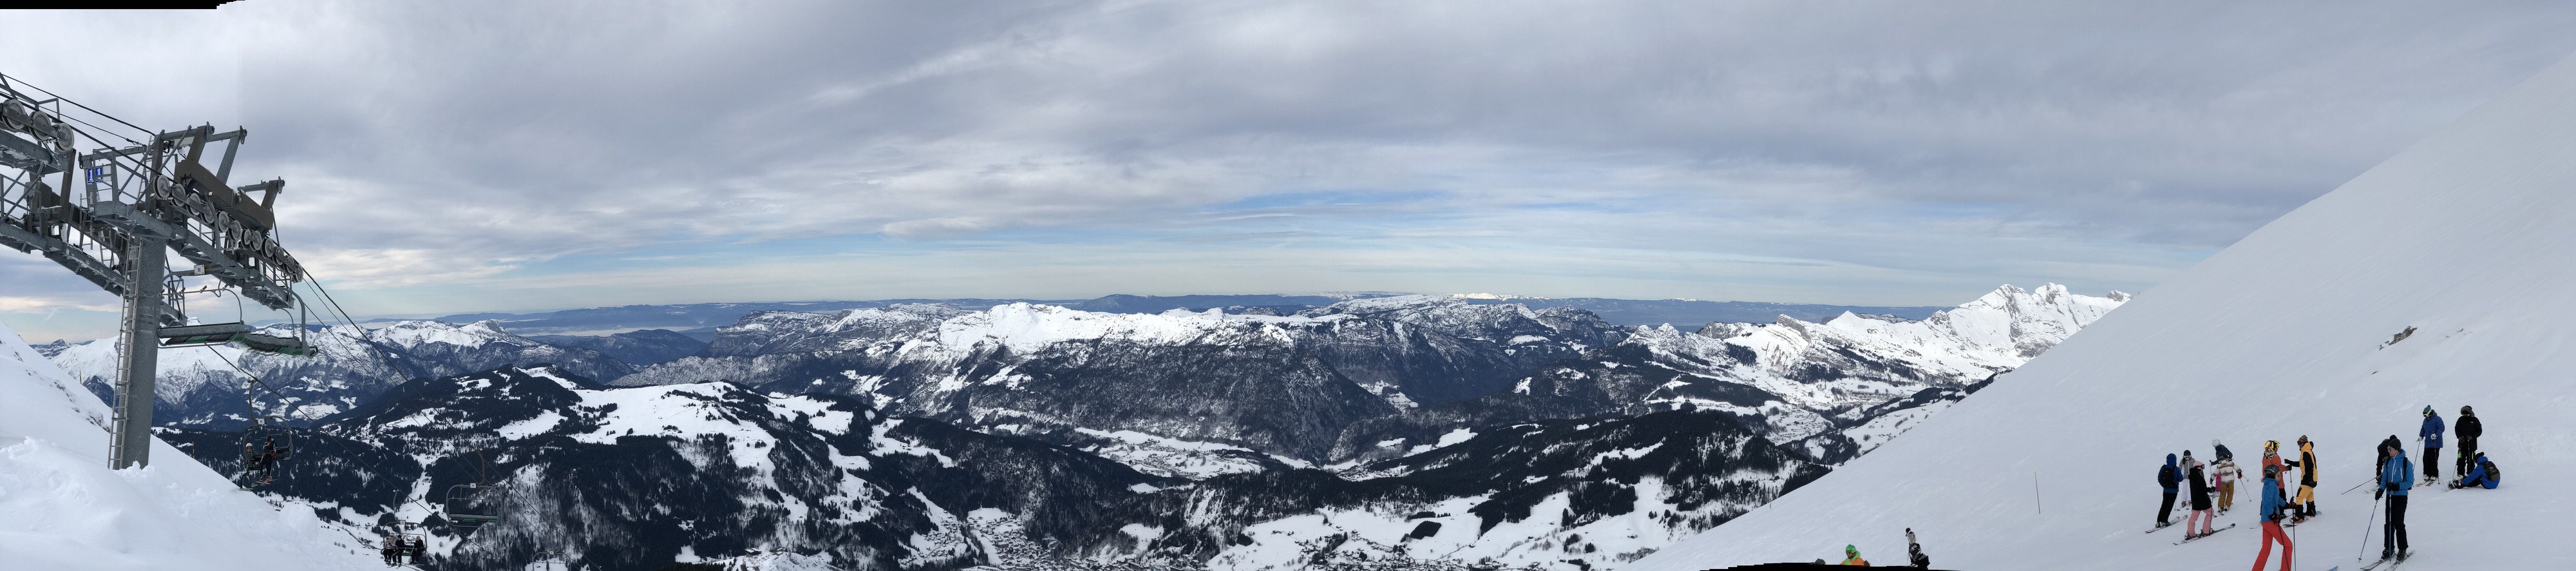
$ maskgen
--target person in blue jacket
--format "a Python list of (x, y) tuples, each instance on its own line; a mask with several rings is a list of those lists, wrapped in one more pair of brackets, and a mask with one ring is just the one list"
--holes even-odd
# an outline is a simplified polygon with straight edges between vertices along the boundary
[(2168, 453), (2165, 464), (2158, 470), (2157, 481), (2163, 490), (2162, 503), (2157, 516), (2155, 527), (2160, 528), (2168, 526), (2170, 513), (2178, 493), (2182, 475), (2177, 466), (2177, 456)]
[(2438, 467), (2440, 463), (2439, 451), (2444, 445), (2445, 424), (2432, 407), (2428, 405), (2421, 411), (2424, 417), (2418, 438), (2422, 440), (2426, 460), (2423, 465), (2425, 483), (2430, 484), (2438, 481)]
[(2468, 473), (2451, 485), (2453, 489), (2477, 487), (2488, 489), (2494, 489), (2499, 485), (2500, 475), (2492, 462), (2482, 453), (2478, 453)]
[(2259, 571), (2268, 559), (2273, 545), (2276, 541), (2282, 548), (2283, 557), (2280, 570), (2288, 571), (2292, 568), (2294, 546), (2288, 538), (2279, 521), (2288, 505), (2287, 499), (2283, 495), (2280, 482), (2280, 467), (2275, 465), (2265, 465), (2263, 470), (2264, 478), (2260, 488), (2261, 500), (2258, 515), (2262, 529), (2262, 539), (2261, 550), (2252, 569)]
[(2382, 560), (2388, 559), (2392, 556), (2402, 558), (2410, 553), (2405, 522), (2408, 492), (2413, 486), (2414, 468), (2411, 461), (2403, 455), (2403, 451), (2391, 448), (2391, 460), (2383, 465), (2378, 480), (2380, 487), (2374, 495), (2384, 495), (2388, 506), (2384, 531)]

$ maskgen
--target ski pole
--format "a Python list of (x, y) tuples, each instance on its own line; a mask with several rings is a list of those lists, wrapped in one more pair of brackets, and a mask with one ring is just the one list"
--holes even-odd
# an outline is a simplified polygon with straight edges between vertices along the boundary
[(2372, 511), (2366, 518), (2366, 522), (2364, 531), (2365, 535), (2359, 551), (2356, 556), (2356, 561), (2360, 561), (2366, 553), (2368, 540), (2369, 523), (2375, 521), (2375, 516), (2379, 508), (2380, 499), (2375, 496)]

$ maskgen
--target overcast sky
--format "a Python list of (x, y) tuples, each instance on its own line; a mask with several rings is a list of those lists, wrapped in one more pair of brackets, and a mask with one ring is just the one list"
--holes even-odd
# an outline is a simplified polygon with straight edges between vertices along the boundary
[[(209, 12), (0, 13), (0, 71), (156, 129), (206, 123), (250, 129), (235, 178), (283, 176), (282, 237), (355, 314), (454, 313), (649, 303), (922, 297), (1088, 298), (1106, 294), (1279, 293), (1355, 290), (1951, 306), (2005, 283), (2140, 292), (2355, 175), (2492, 95), (2576, 50), (2576, 8), (2560, 2), (1264, 2), (322, 2), (251, 0)], [(0, 319), (35, 340), (112, 334), (115, 299), (40, 257), (0, 255)], [(228, 321), (230, 311), (199, 301), (201, 318)]]

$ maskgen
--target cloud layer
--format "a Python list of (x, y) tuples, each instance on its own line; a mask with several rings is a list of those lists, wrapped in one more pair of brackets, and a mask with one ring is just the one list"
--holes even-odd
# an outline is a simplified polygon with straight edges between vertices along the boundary
[[(1906, 304), (1952, 303), (2003, 281), (2055, 280), (2088, 289), (2142, 288), (2334, 186), (2492, 94), (2576, 49), (2576, 9), (2554, 3), (2247, 5), (2241, 3), (1489, 2), (484, 2), (408, 4), (251, 1), (209, 14), (12, 14), (11, 54), (96, 50), (116, 66), (25, 60), (9, 73), (154, 124), (239, 123), (253, 130), (240, 172), (290, 179), (282, 210), (290, 244), (323, 275), (382, 311), (538, 307), (528, 299), (590, 299), (592, 303), (917, 295), (1084, 297), (1108, 293), (1259, 292), (1295, 287)], [(483, 306), (424, 309), (431, 302), (372, 299), (360, 289)], [(67, 286), (10, 299), (78, 298)]]

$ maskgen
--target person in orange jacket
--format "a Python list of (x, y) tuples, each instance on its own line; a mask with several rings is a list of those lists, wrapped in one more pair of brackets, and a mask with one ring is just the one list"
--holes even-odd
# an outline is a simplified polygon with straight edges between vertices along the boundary
[(1846, 550), (1847, 558), (1839, 565), (1866, 566), (1871, 566), (1868, 562), (1859, 555), (1855, 545), (1847, 545)]
[[(2264, 453), (2261, 462), (2262, 467), (2268, 471), (2287, 474), (2288, 468), (2279, 456), (2279, 441), (2267, 441), (2264, 448)], [(2288, 489), (2285, 482), (2286, 478), (2279, 478), (2270, 482), (2284, 492), (2286, 498)]]

